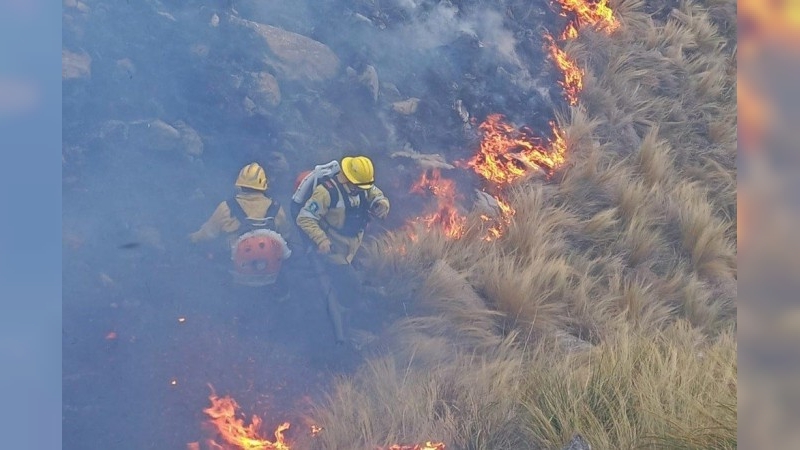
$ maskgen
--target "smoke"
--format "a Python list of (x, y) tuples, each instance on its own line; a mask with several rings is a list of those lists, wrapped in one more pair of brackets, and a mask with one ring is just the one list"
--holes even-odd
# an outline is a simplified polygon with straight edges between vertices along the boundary
[[(196, 436), (177, 436), (173, 430), (193, 430), (193, 417), (186, 418), (181, 401), (155, 405), (154, 392), (162, 393), (173, 377), (186, 389), (181, 395), (203, 395), (207, 381), (217, 383), (229, 371), (264, 383), (252, 389), (271, 393), (269, 383), (282, 374), (270, 365), (283, 360), (288, 378), (303, 379), (306, 371), (344, 370), (356, 356), (336, 354), (330, 347), (329, 325), (324, 309), (317, 308), (318, 290), (312, 275), (297, 268), (297, 300), (277, 313), (256, 294), (230, 285), (229, 250), (223, 241), (192, 246), (187, 237), (209, 217), (220, 202), (233, 195), (233, 182), (241, 166), (256, 160), (267, 168), (272, 194), (287, 206), (296, 173), (345, 154), (362, 153), (374, 157), (380, 185), (392, 199), (394, 213), (414, 213), (420, 202), (407, 194), (409, 184), (421, 173), (412, 161), (390, 158), (392, 151), (403, 150), (442, 154), (449, 163), (475, 153), (476, 124), (492, 113), (502, 113), (517, 123), (545, 130), (553, 109), (545, 89), (548, 85), (539, 34), (527, 32), (542, 26), (540, 14), (510, 15), (508, 2), (401, 0), (385, 1), (347, 0), (286, 2), (254, 0), (133, 1), (71, 0), (63, 5), (63, 48), (68, 70), (63, 80), (63, 189), (64, 317), (65, 343), (64, 360), (65, 447), (108, 448), (123, 440), (135, 448), (181, 447)], [(117, 429), (119, 404), (126, 404), (137, 428), (119, 430), (118, 436), (74, 432), (78, 424), (87, 429)], [(135, 402), (115, 385), (135, 386)], [(15, 96), (21, 104), (36, 97), (23, 90)], [(177, 315), (185, 316), (188, 326), (178, 329)], [(153, 369), (141, 377), (141, 360)], [(163, 417), (183, 417), (183, 423), (164, 421)], [(112, 330), (118, 338), (110, 342), (103, 338)], [(109, 394), (99, 400), (95, 389)], [(389, 225), (402, 224), (402, 215)]]

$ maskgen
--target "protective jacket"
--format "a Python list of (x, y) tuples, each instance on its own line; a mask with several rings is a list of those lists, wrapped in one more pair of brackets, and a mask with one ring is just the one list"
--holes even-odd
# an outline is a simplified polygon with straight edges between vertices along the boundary
[(297, 216), (296, 223), (305, 234), (318, 246), (325, 241), (329, 241), (331, 245), (331, 253), (327, 255), (331, 262), (338, 264), (350, 264), (361, 244), (365, 228), (369, 219), (369, 208), (376, 202), (386, 202), (386, 211), (388, 211), (388, 200), (384, 196), (382, 191), (374, 185), (368, 190), (359, 190), (355, 193), (349, 195), (346, 189), (334, 177), (316, 186), (307, 202)]
[[(234, 242), (238, 236), (233, 233), (247, 231), (250, 225), (241, 223), (232, 212), (228, 204), (229, 201), (236, 201), (249, 218), (265, 218), (273, 200), (260, 192), (239, 192), (232, 200), (224, 201), (219, 204), (210, 218), (202, 225), (200, 229), (190, 235), (190, 239), (194, 242), (216, 238), (223, 232), (228, 233), (230, 243)], [(288, 240), (292, 231), (284, 210), (281, 205), (274, 218), (274, 230)]]

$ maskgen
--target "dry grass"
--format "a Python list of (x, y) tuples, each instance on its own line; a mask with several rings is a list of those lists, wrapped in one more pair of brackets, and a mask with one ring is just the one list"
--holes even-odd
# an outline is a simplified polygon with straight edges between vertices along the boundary
[(736, 448), (736, 346), (733, 332), (727, 331), (708, 343), (700, 333), (681, 321), (656, 335), (622, 332), (612, 336), (588, 354), (570, 355), (547, 353), (534, 360), (525, 400), (527, 434), (537, 437), (543, 448), (556, 448), (579, 429), (596, 448)]
[(382, 338), (382, 348), (393, 355), (373, 358), (354, 378), (342, 379), (313, 418), (327, 429), (314, 444), (318, 448), (335, 449), (442, 440), (452, 449), (558, 448), (578, 431), (596, 448), (736, 448), (736, 190), (735, 5), (732, 1), (682, 2), (674, 10), (647, 11), (652, 5), (640, 0), (619, 0), (612, 5), (623, 27), (611, 36), (585, 29), (565, 50), (588, 71), (579, 106), (561, 114), (560, 122), (566, 134), (569, 160), (548, 183), (526, 179), (507, 193), (516, 213), (502, 238), (491, 242), (482, 240), (485, 225), (476, 217), (468, 218), (468, 232), (459, 240), (446, 239), (440, 232), (390, 233), (370, 243), (367, 254), (374, 276), (392, 287), (393, 299), (409, 306), (409, 316), (395, 324)]

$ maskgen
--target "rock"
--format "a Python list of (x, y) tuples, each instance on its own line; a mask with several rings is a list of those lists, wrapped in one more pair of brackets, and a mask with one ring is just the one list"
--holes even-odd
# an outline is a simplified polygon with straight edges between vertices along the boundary
[(415, 114), (420, 101), (420, 99), (412, 97), (406, 100), (394, 102), (392, 105), (392, 109), (396, 112), (405, 115)]
[(403, 157), (413, 159), (417, 166), (423, 169), (452, 169), (455, 167), (447, 162), (440, 154), (422, 154), (410, 148), (394, 152), (390, 156), (393, 158)]
[(561, 450), (591, 450), (591, 445), (579, 434), (575, 434), (573, 437)]
[(272, 55), (265, 55), (265, 62), (276, 69), (282, 78), (310, 82), (316, 82), (328, 79), (336, 75), (340, 63), (338, 58), (329, 47), (308, 37), (279, 28), (243, 19), (230, 15), (231, 22), (253, 30), (264, 39)]
[(204, 148), (203, 142), (196, 130), (186, 124), (182, 121), (178, 121), (174, 124), (176, 129), (180, 132), (180, 139), (184, 153), (192, 157), (198, 157), (202, 155)]
[(156, 11), (157, 14), (168, 19), (169, 20), (173, 22), (177, 22), (177, 19), (171, 14), (167, 12), (161, 11)]
[(469, 119), (469, 113), (464, 106), (462, 100), (458, 99), (455, 104), (454, 107), (459, 116), (464, 123), (468, 123)]
[(86, 53), (74, 53), (68, 50), (64, 49), (62, 51), (62, 79), (66, 79), (87, 78), (91, 76), (91, 57)]
[(195, 130), (182, 121), (178, 121), (171, 125), (159, 119), (146, 120), (123, 123), (116, 121), (110, 121), (106, 123), (101, 131), (100, 136), (113, 139), (115, 134), (119, 140), (126, 140), (138, 147), (163, 151), (178, 151), (192, 158), (198, 157), (203, 154), (204, 146), (203, 141)]
[(157, 119), (147, 123), (147, 128), (150, 132), (150, 136), (161, 142), (180, 140), (180, 132), (175, 128), (160, 119)]
[(249, 79), (247, 84), (248, 96), (258, 107), (274, 107), (281, 103), (281, 92), (276, 78), (267, 72), (249, 73)]
[(358, 81), (363, 84), (368, 88), (370, 92), (374, 102), (377, 102), (379, 91), (379, 81), (376, 69), (371, 65), (367, 65), (365, 69), (359, 77)]
[(253, 100), (246, 96), (245, 96), (242, 103), (242, 107), (246, 110), (248, 116), (252, 116), (259, 113), (259, 109)]
[(485, 192), (475, 189), (476, 196), (473, 205), (473, 210), (481, 214), (493, 218), (501, 217), (501, 211), (496, 198)]

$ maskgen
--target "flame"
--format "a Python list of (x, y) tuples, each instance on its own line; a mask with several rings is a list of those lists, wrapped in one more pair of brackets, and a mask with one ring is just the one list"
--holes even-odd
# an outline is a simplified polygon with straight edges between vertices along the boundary
[(565, 95), (570, 105), (577, 105), (578, 101), (578, 96), (583, 88), (583, 80), (584, 72), (575, 62), (568, 57), (565, 51), (558, 47), (553, 38), (549, 35), (545, 35), (545, 39), (549, 52), (551, 58), (562, 74), (563, 80), (557, 81), (565, 91)]
[[(578, 28), (587, 24), (609, 34), (619, 28), (619, 23), (614, 16), (612, 10), (607, 4), (607, 0), (601, 0), (593, 3), (587, 0), (558, 0), (560, 5), (563, 10), (561, 14), (566, 17), (568, 12), (573, 14), (575, 18), (569, 22), (560, 36), (561, 41), (578, 38)], [(578, 94), (582, 91), (584, 72), (566, 53), (563, 49), (559, 48), (552, 36), (548, 34), (544, 36), (551, 59), (562, 74), (563, 78), (559, 83), (565, 91), (565, 95), (570, 105), (578, 105)]]
[[(496, 186), (506, 185), (534, 170), (541, 170), (547, 172), (551, 172), (565, 161), (565, 146), (560, 146), (549, 149), (543, 144), (541, 139), (530, 135), (528, 131), (522, 131), (502, 121), (503, 116), (499, 114), (491, 114), (479, 127), (483, 134), (479, 153), (466, 163), (478, 174), (486, 180)], [(563, 133), (551, 121), (551, 127), (555, 135), (563, 137)]]
[[(495, 196), (495, 197), (500, 213), (499, 221), (488, 229), (488, 233), (484, 240), (488, 241), (492, 241), (500, 237), (503, 233), (505, 227), (507, 227), (516, 211), (507, 203), (500, 198)], [(485, 216), (481, 216), (486, 220), (490, 219)]]
[[(550, 123), (553, 137), (547, 142), (533, 135), (526, 129), (518, 129), (502, 121), (503, 115), (491, 114), (478, 128), (483, 134), (478, 153), (466, 163), (488, 183), (492, 189), (499, 190), (533, 171), (541, 171), (549, 175), (564, 162), (567, 148), (565, 134), (554, 122)], [(454, 181), (441, 178), (439, 170), (432, 170), (424, 173), (418, 182), (412, 186), (411, 192), (419, 194), (431, 193), (437, 198), (436, 211), (414, 219), (411, 223), (420, 223), (429, 229), (441, 225), (447, 237), (456, 239), (464, 235), (467, 219), (459, 213), (456, 204), (456, 187)], [(561, 41), (577, 38), (581, 26), (592, 26), (609, 34), (619, 28), (619, 24), (606, 0), (558, 0), (564, 17), (573, 16), (560, 36)], [(577, 105), (579, 95), (583, 88), (584, 71), (558, 45), (550, 34), (544, 36), (549, 55), (563, 77), (559, 82), (570, 105)], [(501, 236), (515, 212), (500, 196), (494, 196), (500, 210), (495, 224), (489, 227), (485, 240), (491, 241)], [(412, 243), (418, 238), (413, 232), (409, 232)], [(487, 216), (481, 216), (484, 221), (493, 220)]]
[(466, 218), (460, 214), (456, 205), (459, 197), (454, 180), (441, 177), (441, 171), (437, 169), (429, 169), (424, 172), (421, 177), (411, 188), (410, 192), (422, 195), (431, 194), (436, 197), (436, 204), (435, 211), (426, 215), (418, 217), (411, 223), (421, 223), (427, 230), (437, 226), (441, 227), (446, 237), (456, 239), (462, 236), (465, 232)]
[(572, 22), (570, 22), (562, 33), (561, 36), (561, 40), (569, 40), (574, 39), (578, 37), (578, 30), (576, 25)]
[[(576, 16), (575, 20), (578, 24), (570, 23), (569, 27), (576, 28), (575, 35), (572, 37), (577, 37), (577, 28), (583, 25), (591, 25), (602, 31), (609, 33), (613, 32), (619, 27), (619, 23), (613, 15), (613, 11), (608, 5), (606, 0), (601, 0), (594, 2), (586, 0), (557, 0), (563, 10), (570, 12)], [(562, 12), (562, 15), (567, 16), (566, 12)]]
[[(387, 450), (445, 450), (446, 447), (444, 443), (440, 442), (435, 443), (431, 441), (427, 441), (423, 444), (409, 445), (401, 445), (395, 444), (390, 446), (385, 449)], [(382, 450), (379, 446), (376, 450)]]
[[(235, 400), (227, 396), (219, 399), (213, 391), (209, 398), (211, 406), (203, 410), (210, 418), (210, 423), (215, 427), (221, 438), (235, 449), (248, 450), (291, 450), (282, 434), (291, 426), (288, 422), (282, 424), (274, 431), (275, 443), (259, 435), (262, 421), (258, 416), (253, 415), (250, 425), (246, 425), (242, 419), (236, 417), (239, 406)], [(211, 440), (208, 444), (214, 448), (224, 449), (224, 446)]]

